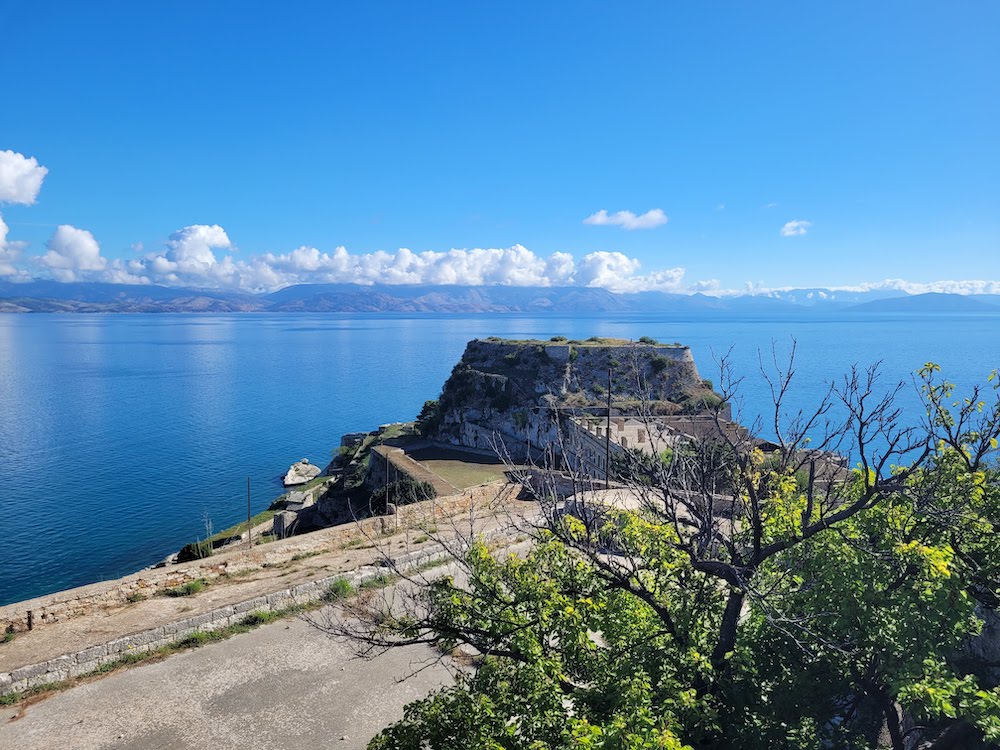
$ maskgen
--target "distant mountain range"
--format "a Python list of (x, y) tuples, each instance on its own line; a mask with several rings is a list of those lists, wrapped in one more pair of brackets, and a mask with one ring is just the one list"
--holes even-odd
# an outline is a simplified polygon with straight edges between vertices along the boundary
[(141, 285), (94, 283), (63, 284), (51, 281), (36, 281), (20, 284), (0, 281), (0, 312), (133, 313), (160, 312), (332, 312), (469, 313), (542, 312), (567, 313), (591, 312), (756, 313), (807, 311), (847, 311), (865, 313), (1000, 313), (1000, 295), (908, 294), (897, 291), (843, 292), (817, 288), (788, 290), (768, 294), (718, 297), (702, 294), (687, 295), (661, 292), (615, 293), (599, 288), (559, 287), (356, 285), (350, 284), (296, 285), (268, 294)]

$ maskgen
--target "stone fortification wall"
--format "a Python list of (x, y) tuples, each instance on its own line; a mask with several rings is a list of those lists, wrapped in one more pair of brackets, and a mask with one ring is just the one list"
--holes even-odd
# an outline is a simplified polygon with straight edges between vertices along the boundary
[(438, 421), (432, 436), (440, 441), (484, 450), (500, 439), (514, 460), (521, 460), (558, 442), (559, 424), (556, 414), (569, 410), (583, 411), (605, 407), (609, 383), (614, 403), (656, 402), (676, 411), (686, 399), (710, 392), (702, 381), (689, 348), (683, 346), (619, 342), (591, 343), (488, 340), (472, 340), (445, 385), (439, 400)]
[[(216, 630), (239, 624), (253, 613), (287, 610), (291, 607), (306, 605), (322, 600), (335, 580), (347, 580), (355, 589), (383, 578), (389, 569), (403, 573), (420, 570), (429, 565), (449, 561), (454, 553), (438, 544), (430, 548), (412, 551), (388, 559), (381, 565), (366, 565), (349, 574), (338, 574), (310, 581), (147, 630), (126, 635), (107, 642), (0, 673), (0, 695), (16, 692), (22, 693), (30, 689), (93, 673), (103, 665), (115, 662), (129, 655), (153, 651), (179, 642), (195, 633)], [(487, 542), (508, 536), (506, 528), (485, 531), (479, 538)]]
[(408, 478), (417, 482), (425, 482), (431, 485), (438, 496), (448, 496), (460, 492), (458, 488), (438, 476), (406, 454), (401, 448), (387, 445), (380, 445), (372, 448), (368, 468), (365, 477), (365, 485), (370, 491), (375, 492), (390, 483)]
[(231, 570), (250, 571), (282, 564), (296, 555), (330, 551), (372, 536), (384, 534), (398, 527), (415, 526), (423, 522), (463, 512), (473, 505), (483, 503), (503, 490), (502, 482), (471, 489), (464, 493), (439, 497), (434, 500), (400, 507), (396, 515), (375, 517), (257, 546), (248, 554), (243, 547), (184, 564), (143, 570), (122, 578), (75, 588), (0, 607), (0, 631), (22, 632), (28, 629), (29, 610), (34, 629), (100, 610), (111, 610), (129, 605), (130, 598), (156, 596), (166, 590), (200, 578), (211, 581), (225, 577)]

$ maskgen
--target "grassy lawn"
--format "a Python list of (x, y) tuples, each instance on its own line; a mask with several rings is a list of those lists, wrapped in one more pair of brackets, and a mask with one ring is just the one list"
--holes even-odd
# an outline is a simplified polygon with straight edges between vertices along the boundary
[(498, 458), (456, 451), (429, 448), (409, 453), (410, 457), (424, 465), (436, 474), (459, 489), (464, 489), (504, 478), (504, 471), (508, 468)]

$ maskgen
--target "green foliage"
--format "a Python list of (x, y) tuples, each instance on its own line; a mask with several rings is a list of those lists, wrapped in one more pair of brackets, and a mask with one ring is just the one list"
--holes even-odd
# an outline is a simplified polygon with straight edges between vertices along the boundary
[(208, 584), (207, 580), (203, 578), (199, 578), (187, 582), (181, 585), (163, 590), (163, 594), (168, 597), (184, 597), (196, 594), (203, 590)]
[(641, 336), (637, 341), (642, 344), (653, 345), (657, 345), (659, 342), (654, 338), (647, 336)]
[(426, 482), (406, 477), (392, 482), (373, 493), (372, 498), (375, 503), (383, 507), (388, 502), (398, 505), (404, 505), (431, 500), (437, 496), (436, 491), (432, 485)]
[(686, 414), (697, 414), (714, 410), (720, 407), (723, 403), (722, 398), (716, 394), (712, 393), (707, 393), (686, 398), (681, 404), (682, 412)]
[(439, 429), (443, 416), (441, 406), (439, 400), (426, 400), (416, 420), (416, 426), (421, 435), (428, 436), (433, 435)]
[(178, 553), (178, 562), (184, 562), (211, 557), (214, 548), (212, 542), (207, 539), (202, 541), (194, 542), (184, 545)]
[(552, 342), (561, 343), (567, 341), (567, 337), (559, 335), (550, 338), (551, 343)]
[(327, 591), (324, 595), (324, 600), (328, 602), (335, 602), (346, 598), (352, 594), (354, 590), (352, 584), (346, 578), (337, 578), (331, 582)]
[(469, 748), (527, 750), (547, 748), (659, 748), (816, 750), (869, 748), (898, 704), (918, 724), (923, 748), (963, 721), (976, 733), (963, 747), (983, 748), (1000, 741), (1000, 689), (957, 654), (982, 628), (981, 610), (1000, 604), (1000, 469), (985, 457), (996, 456), (1000, 408), (958, 401), (924, 372), (929, 420), (966, 428), (946, 433), (917, 465), (895, 468), (881, 485), (872, 468), (839, 474), (836, 505), (814, 504), (796, 462), (768, 459), (757, 448), (740, 453), (731, 445), (687, 447), (646, 461), (652, 488), (669, 487), (671, 472), (698, 461), (706, 467), (687, 475), (689, 488), (723, 475), (735, 509), (752, 508), (701, 547), (689, 537), (697, 505), (688, 506), (687, 524), (666, 522), (653, 508), (630, 512), (609, 509), (591, 519), (560, 515), (525, 554), (496, 556), (479, 542), (462, 558), (467, 575), (434, 579), (425, 589), (419, 622), (401, 616), (379, 625), (403, 639), (430, 640), (444, 652), (469, 644), (481, 655), (476, 669), (460, 674), (456, 683), (406, 707), (403, 718), (370, 743), (373, 749)]
[(666, 357), (658, 356), (651, 358), (650, 367), (655, 374), (659, 374), (665, 371), (670, 366), (670, 361)]

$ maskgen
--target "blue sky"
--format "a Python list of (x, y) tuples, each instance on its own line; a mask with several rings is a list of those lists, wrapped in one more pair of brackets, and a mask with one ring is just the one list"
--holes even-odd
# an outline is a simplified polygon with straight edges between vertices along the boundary
[[(3, 14), (3, 115), (0, 119), (0, 148), (48, 169), (33, 201), (9, 187), (0, 211), (8, 231), (0, 241), (0, 272), (11, 278), (46, 276), (268, 287), (299, 280), (380, 280), (386, 264), (405, 270), (393, 279), (563, 280), (614, 286), (615, 275), (638, 281), (630, 287), (742, 289), (750, 281), (767, 287), (856, 285), (890, 278), (918, 282), (1000, 279), (1000, 5), (995, 2), (658, 3), (45, 3), (5, 0)], [(641, 215), (656, 209), (670, 220), (645, 229), (583, 223), (600, 210)], [(398, 258), (399, 247), (419, 254), (465, 248), (497, 249), (493, 256)], [(573, 272), (551, 271), (566, 259), (572, 254)], [(468, 268), (491, 262), (486, 276)]]

